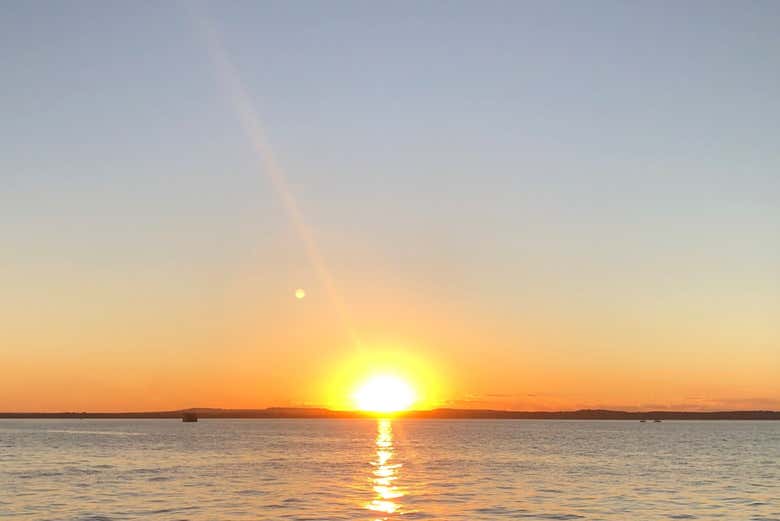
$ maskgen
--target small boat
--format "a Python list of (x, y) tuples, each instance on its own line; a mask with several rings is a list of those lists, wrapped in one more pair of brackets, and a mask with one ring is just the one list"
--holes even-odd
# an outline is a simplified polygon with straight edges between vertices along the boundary
[(640, 421), (640, 423), (644, 423), (648, 420), (642, 419), (638, 421)]
[(655, 419), (654, 421), (653, 419), (654, 423), (660, 423), (663, 421), (659, 419)]
[(197, 422), (198, 420), (197, 414), (193, 412), (184, 412), (182, 416), (182, 422)]

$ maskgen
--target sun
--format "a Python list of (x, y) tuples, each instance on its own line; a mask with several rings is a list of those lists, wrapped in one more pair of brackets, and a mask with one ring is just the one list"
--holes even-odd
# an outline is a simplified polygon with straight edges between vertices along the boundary
[(360, 385), (353, 396), (357, 408), (363, 411), (381, 413), (392, 413), (407, 410), (416, 400), (416, 393), (410, 384), (401, 378), (390, 375), (377, 375), (371, 377)]

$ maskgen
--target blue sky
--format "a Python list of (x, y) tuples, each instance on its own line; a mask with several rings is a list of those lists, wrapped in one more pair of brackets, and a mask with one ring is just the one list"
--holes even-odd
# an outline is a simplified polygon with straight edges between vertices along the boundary
[[(675, 337), (684, 313), (695, 311), (697, 321), (724, 324), (722, 357), (748, 349), (757, 365), (780, 367), (774, 318), (780, 310), (780, 93), (780, 6), (774, 2), (394, 2), (68, 3), (18, 2), (6, 4), (0, 24), (0, 143), (0, 161), (5, 310), (25, 323), (54, 320), (59, 311), (33, 311), (38, 301), (62, 287), (62, 306), (78, 308), (77, 317), (91, 316), (100, 299), (128, 296), (126, 284), (145, 287), (143, 300), (170, 299), (171, 305), (189, 306), (199, 295), (214, 303), (234, 273), (260, 268), (268, 282), (256, 297), (272, 306), (276, 289), (320, 284), (279, 200), (261, 170), (229, 100), (219, 83), (197, 20), (212, 24), (249, 94), (292, 191), (332, 271), (353, 306), (362, 307), (359, 287), (373, 280), (483, 312), (497, 321), (501, 337), (516, 338), (516, 318), (538, 312), (551, 322), (565, 324), (646, 321)], [(82, 300), (66, 295), (97, 280), (110, 289)]]

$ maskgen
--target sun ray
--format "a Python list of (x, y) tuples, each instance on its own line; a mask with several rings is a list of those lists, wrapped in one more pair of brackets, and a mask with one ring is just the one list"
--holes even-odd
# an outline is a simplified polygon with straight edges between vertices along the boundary
[(305, 249), (308, 260), (316, 273), (356, 347), (360, 347), (361, 343), (357, 332), (353, 326), (345, 300), (335, 285), (334, 279), (314, 236), (288, 184), (285, 173), (277, 161), (274, 151), (267, 139), (266, 132), (246, 87), (236, 67), (231, 61), (214, 24), (202, 13), (197, 13), (192, 8), (190, 14), (199, 28), (205, 40), (209, 56), (214, 67), (216, 76), (239, 120), (242, 128), (254, 150), (258, 165), (268, 178), (284, 208), (286, 213)]

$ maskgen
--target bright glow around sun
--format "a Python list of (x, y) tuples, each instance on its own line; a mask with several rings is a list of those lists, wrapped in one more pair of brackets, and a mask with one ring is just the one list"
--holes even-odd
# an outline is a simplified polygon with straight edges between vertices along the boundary
[(393, 414), (405, 410), (427, 410), (442, 406), (444, 395), (450, 391), (443, 383), (448, 372), (448, 362), (422, 355), (427, 352), (425, 347), (413, 344), (407, 347), (398, 347), (404, 342), (396, 341), (386, 344), (372, 341), (370, 345), (355, 351), (345, 351), (342, 357), (334, 358), (322, 367), (322, 374), (313, 393), (318, 393), (324, 406), (336, 411), (359, 410), (380, 416)]
[(399, 412), (407, 409), (416, 401), (416, 393), (409, 383), (399, 377), (388, 375), (377, 375), (368, 379), (358, 388), (353, 397), (357, 406), (361, 410), (371, 412), (388, 413)]

